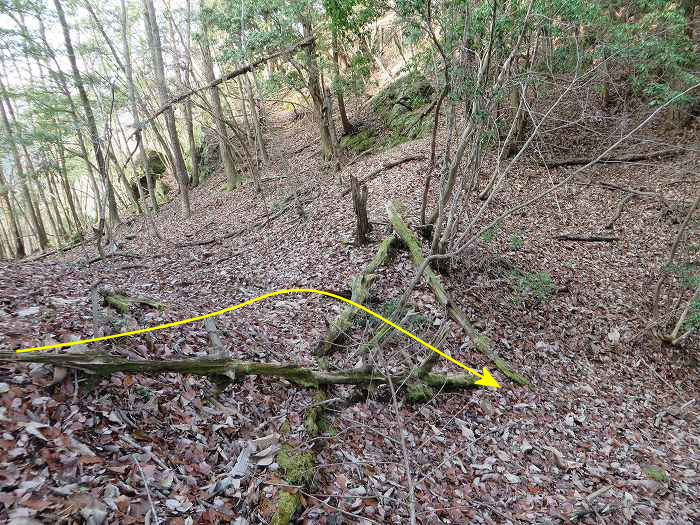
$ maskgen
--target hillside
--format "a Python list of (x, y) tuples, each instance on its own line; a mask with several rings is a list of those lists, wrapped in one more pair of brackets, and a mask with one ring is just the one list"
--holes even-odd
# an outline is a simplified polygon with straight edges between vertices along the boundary
[[(504, 222), (497, 232), (460, 259), (445, 281), (451, 296), (496, 344), (500, 354), (533, 383), (531, 388), (520, 387), (497, 375), (501, 389), (436, 394), (422, 405), (411, 405), (401, 393), (399, 403), (415, 477), (417, 514), (424, 523), (536, 521), (577, 513), (584, 522), (598, 514), (603, 520), (681, 523), (696, 520), (697, 496), (697, 373), (692, 355), (651, 344), (645, 333), (647, 293), (673, 239), (674, 203), (684, 200), (683, 182), (669, 183), (698, 162), (691, 143), (674, 159), (596, 167), (590, 184), (573, 185)], [(314, 455), (313, 488), (303, 492), (305, 520), (402, 521), (403, 503), (393, 495), (405, 484), (391, 403), (385, 390), (363, 393), (341, 386), (326, 391), (323, 433), (313, 438), (303, 419), (316, 404), (314, 392), (262, 377), (249, 377), (212, 399), (208, 380), (172, 374), (151, 377), (117, 374), (91, 388), (70, 380), (58, 382), (47, 368), (5, 368), (5, 421), (25, 412), (34, 424), (10, 423), (19, 441), (7, 441), (6, 482), (30, 487), (32, 507), (46, 516), (66, 511), (66, 501), (88, 501), (122, 522), (141, 520), (149, 502), (136, 496), (140, 471), (120, 457), (134, 453), (151, 481), (151, 495), (162, 519), (199, 515), (204, 522), (236, 516), (267, 516), (269, 499), (284, 486), (275, 468), (264, 461), (231, 487), (222, 489), (247, 442), (272, 435)], [(180, 221), (176, 200), (165, 206), (154, 222), (163, 240), (155, 239), (145, 218), (133, 217), (118, 229), (115, 256), (87, 264), (97, 253), (90, 245), (33, 262), (3, 266), (3, 344), (7, 350), (71, 339), (93, 331), (89, 290), (102, 286), (158, 299), (168, 305), (162, 312), (133, 307), (127, 316), (114, 315), (112, 330), (125, 331), (211, 312), (274, 290), (296, 287), (343, 291), (374, 255), (378, 241), (391, 233), (384, 204), (397, 199), (407, 203), (406, 219), (413, 223), (422, 186), (416, 162), (390, 169), (369, 183), (369, 216), (374, 225), (369, 246), (355, 247), (351, 196), (339, 197), (332, 175), (325, 175), (311, 149), (288, 155), (315, 140), (310, 121), (281, 118), (273, 132), (278, 136), (263, 195), (248, 184), (231, 196), (220, 191), (225, 181), (220, 173), (192, 192), (193, 216)], [(224, 344), (237, 359), (313, 364), (312, 348), (342, 305), (323, 297), (297, 294), (266, 300), (215, 319)], [(207, 355), (211, 344), (204, 326), (194, 323), (101, 346), (131, 358), (167, 359)], [(529, 198), (544, 184), (555, 184), (565, 170), (543, 170), (529, 161), (498, 196), (501, 209)], [(398, 296), (416, 272), (405, 250), (380, 275), (371, 303), (377, 310)], [(614, 215), (623, 193), (618, 187), (657, 195), (628, 201), (614, 225), (615, 243), (585, 243), (556, 241), (558, 234), (598, 232)], [(361, 177), (379, 165), (417, 153), (428, 154), (429, 139), (421, 139), (361, 159), (341, 174)], [(430, 321), (420, 332), (427, 341), (446, 316), (424, 283), (411, 295), (411, 307)], [(551, 274), (554, 288), (545, 302), (519, 292), (511, 277), (512, 269)], [(490, 366), (454, 325), (442, 347), (471, 367)], [(64, 486), (78, 468), (92, 479), (77, 495)], [(353, 367), (358, 356), (351, 345), (334, 359), (333, 367)], [(643, 151), (654, 139), (654, 128), (628, 150)], [(423, 352), (418, 345), (397, 337), (394, 343), (411, 352)], [(22, 488), (4, 504), (22, 506)], [(32, 468), (21, 467), (23, 458), (33, 458)], [(436, 368), (450, 370), (446, 360)]]
[(117, 6), (42, 0), (1, 5), (0, 81), (0, 522), (13, 525), (62, 524), (509, 524), (694, 524), (700, 522), (700, 420), (698, 364), (700, 345), (700, 10), (690, 2), (399, 2), (384, 5), (364, 0), (199, 2), (123, 1)]

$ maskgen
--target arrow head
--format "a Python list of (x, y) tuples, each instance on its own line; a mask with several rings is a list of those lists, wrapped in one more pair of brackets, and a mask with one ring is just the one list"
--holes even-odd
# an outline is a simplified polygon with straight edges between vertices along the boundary
[(475, 381), (475, 384), (486, 386), (501, 387), (501, 386), (493, 377), (488, 370), (484, 366), (483, 371), (483, 375), (481, 379)]

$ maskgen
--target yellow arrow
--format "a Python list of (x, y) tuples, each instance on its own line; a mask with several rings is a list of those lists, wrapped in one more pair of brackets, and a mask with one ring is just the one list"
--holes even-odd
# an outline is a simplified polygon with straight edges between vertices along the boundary
[(315, 293), (335, 298), (350, 304), (374, 316), (445, 358), (480, 378), (475, 384), (487, 386), (500, 387), (500, 385), (484, 366), (482, 374), (472, 369), (424, 341), (415, 335), (397, 325), (362, 305), (338, 295), (325, 291), (309, 288), (293, 288), (271, 292), (230, 307), (204, 315), (153, 327), (100, 337), (65, 343), (61, 343), (38, 347), (20, 349), (15, 352), (19, 353), (49, 349), (69, 346), (111, 339), (138, 334), (179, 325), (200, 320), (235, 310), (263, 299), (281, 294), (299, 292)]

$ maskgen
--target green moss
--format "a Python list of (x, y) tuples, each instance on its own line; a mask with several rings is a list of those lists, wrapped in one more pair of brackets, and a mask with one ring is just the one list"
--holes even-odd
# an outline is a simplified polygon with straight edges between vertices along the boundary
[(659, 467), (651, 465), (646, 465), (648, 466), (643, 467), (643, 471), (650, 479), (655, 480), (660, 482), (664, 482), (668, 481), (669, 477), (666, 471)]
[(340, 142), (341, 148), (351, 151), (356, 154), (362, 153), (372, 148), (377, 145), (377, 130), (370, 128), (366, 128), (352, 134), (344, 136)]
[(283, 437), (284, 436), (290, 433), (292, 429), (290, 424), (288, 420), (285, 420), (283, 424), (281, 425), (280, 429), (280, 433)]
[(308, 452), (304, 453), (298, 453), (294, 451), (294, 448), (287, 444), (283, 444), (277, 458), (277, 462), (285, 478), (290, 484), (295, 485), (303, 486), (309, 483), (313, 477), (314, 465), (314, 455)]
[(155, 184), (155, 188), (156, 198), (157, 202), (160, 204), (164, 203), (168, 201), (168, 196), (170, 189), (168, 185), (162, 181), (158, 180)]
[(288, 525), (291, 521), (298, 507), (300, 506), (301, 502), (300, 494), (298, 492), (293, 494), (289, 492), (284, 491), (280, 493), (277, 506), (277, 510), (270, 522), (271, 525)]
[(429, 386), (421, 382), (416, 382), (407, 384), (407, 397), (410, 403), (422, 403), (427, 401), (433, 397), (434, 393), (433, 389)]
[(414, 73), (410, 73), (397, 79), (382, 90), (371, 100), (372, 107), (384, 124), (390, 130), (390, 135), (385, 141), (386, 146), (390, 147), (425, 135), (431, 128), (431, 119), (423, 115), (423, 107), (430, 103), (434, 92), (432, 85), (424, 76)]
[[(325, 416), (325, 411), (323, 406), (315, 406), (307, 411), (304, 421), (304, 425), (310, 438), (311, 437), (315, 437), (325, 432), (328, 427), (328, 422)], [(316, 403), (321, 402), (326, 400), (326, 397), (324, 393), (319, 391), (315, 394), (313, 399)]]
[(124, 314), (128, 313), (131, 302), (128, 297), (122, 295), (116, 294), (105, 296), (105, 301), (109, 307), (110, 306), (121, 313)]

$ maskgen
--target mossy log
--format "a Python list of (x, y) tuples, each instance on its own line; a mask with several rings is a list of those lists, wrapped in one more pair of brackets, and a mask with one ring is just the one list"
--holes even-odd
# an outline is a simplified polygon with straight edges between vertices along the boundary
[[(396, 236), (392, 235), (382, 241), (376, 254), (362, 274), (355, 276), (351, 283), (351, 300), (361, 305), (368, 299), (371, 287), (378, 277), (373, 272), (388, 262), (392, 257), (393, 249), (398, 242)], [(317, 345), (315, 351), (316, 355), (327, 355), (340, 345), (355, 319), (362, 311), (352, 305), (346, 305), (338, 317), (329, 327), (326, 335)]]
[[(428, 267), (424, 270), (424, 275), (438, 302), (445, 307), (449, 316), (457, 322), (471, 340), (474, 347), (481, 353), (491, 360), (494, 364), (503, 374), (516, 383), (522, 385), (530, 385), (529, 380), (517, 372), (491, 348), (491, 343), (488, 337), (480, 333), (469, 321), (463, 310), (450, 300), (446, 290), (437, 274)], [(419, 241), (401, 217), (401, 203), (392, 200), (387, 206), (387, 213), (396, 233), (400, 236), (409, 251), (414, 264), (419, 268), (425, 260)]]
[(128, 313), (130, 306), (143, 304), (159, 310), (164, 310), (166, 305), (154, 299), (146, 297), (134, 297), (119, 293), (103, 290), (98, 291), (103, 298), (104, 304), (113, 308), (123, 314)]
[[(31, 352), (27, 353), (0, 352), (0, 363), (38, 363), (82, 370), (89, 374), (104, 377), (120, 372), (124, 373), (156, 375), (163, 373), (177, 373), (203, 376), (234, 381), (246, 376), (254, 375), (279, 377), (306, 388), (318, 388), (324, 385), (343, 384), (353, 385), (386, 384), (390, 379), (381, 372), (367, 368), (342, 370), (334, 372), (319, 371), (292, 364), (278, 364), (244, 361), (233, 359), (210, 359), (206, 358), (178, 360), (131, 360), (96, 352), (90, 352), (79, 354), (67, 354)], [(451, 390), (474, 386), (477, 376), (427, 373), (420, 380), (428, 385)], [(409, 379), (410, 374), (391, 375), (391, 380), (397, 384)]]

